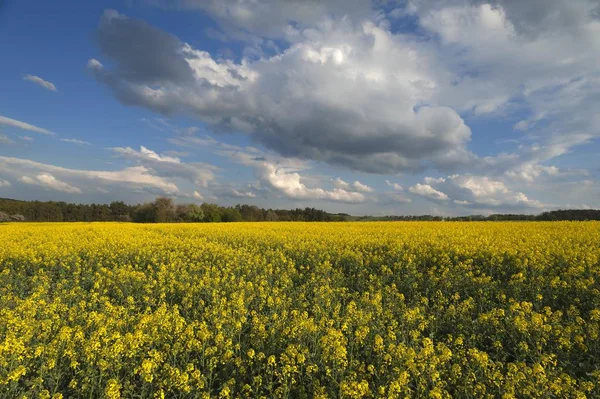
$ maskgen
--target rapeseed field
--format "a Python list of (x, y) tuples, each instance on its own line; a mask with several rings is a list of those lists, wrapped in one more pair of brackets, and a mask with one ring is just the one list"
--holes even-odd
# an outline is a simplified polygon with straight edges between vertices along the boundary
[(135, 225), (114, 223), (16, 224), (0, 225), (0, 398), (314, 398), (600, 398), (600, 222), (517, 222), (495, 223), (409, 222), (348, 223), (264, 223)]

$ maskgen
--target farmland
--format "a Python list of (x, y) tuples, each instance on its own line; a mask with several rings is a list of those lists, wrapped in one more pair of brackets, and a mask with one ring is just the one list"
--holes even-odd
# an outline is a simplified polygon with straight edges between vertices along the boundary
[(13, 398), (210, 398), (505, 398), (600, 398), (600, 222), (394, 222), (300, 223), (284, 222), (214, 224), (36, 223), (0, 224), (0, 397)]

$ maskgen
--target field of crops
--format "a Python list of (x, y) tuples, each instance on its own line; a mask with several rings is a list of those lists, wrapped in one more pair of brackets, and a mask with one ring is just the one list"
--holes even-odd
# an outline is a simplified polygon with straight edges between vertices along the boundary
[(262, 223), (142, 225), (109, 223), (87, 224), (0, 224), (0, 398), (230, 398), (376, 398), (600, 398), (600, 222), (460, 223), (441, 222), (357, 223)]

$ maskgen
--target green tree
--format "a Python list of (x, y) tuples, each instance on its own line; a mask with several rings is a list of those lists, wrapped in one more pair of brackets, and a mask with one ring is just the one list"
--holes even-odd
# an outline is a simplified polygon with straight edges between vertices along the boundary
[(214, 204), (202, 203), (201, 208), (204, 214), (204, 221), (207, 222), (221, 222), (221, 209), (218, 205)]
[(221, 221), (226, 222), (237, 222), (242, 221), (242, 216), (238, 210), (234, 208), (226, 208), (222, 210)]
[(265, 219), (267, 221), (278, 221), (279, 219), (277, 213), (270, 209), (266, 212)]
[(201, 207), (197, 205), (193, 204), (186, 204), (184, 205), (178, 205), (176, 213), (177, 213), (177, 217), (179, 221), (190, 222), (202, 222), (204, 219), (204, 213)]
[(175, 206), (173, 203), (172, 199), (165, 197), (159, 197), (154, 201), (153, 205), (155, 208), (156, 219), (155, 221), (159, 223), (172, 222), (176, 220)]

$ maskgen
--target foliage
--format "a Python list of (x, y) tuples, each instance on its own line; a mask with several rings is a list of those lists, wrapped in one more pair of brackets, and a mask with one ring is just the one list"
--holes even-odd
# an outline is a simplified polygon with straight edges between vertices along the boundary
[(0, 371), (0, 397), (13, 398), (130, 398), (247, 398), (600, 398), (600, 222), (400, 223), (257, 223), (180, 225), (172, 224), (12, 224), (0, 226)]
[(412, 216), (354, 217), (344, 213), (331, 214), (319, 209), (307, 207), (303, 209), (297, 208), (292, 210), (272, 209), (265, 209), (252, 205), (237, 205), (233, 207), (224, 207), (214, 204), (205, 203), (200, 206), (193, 204), (183, 204), (175, 205), (170, 198), (159, 197), (154, 202), (129, 206), (123, 202), (113, 202), (109, 205), (103, 204), (72, 204), (61, 202), (20, 201), (0, 198), (0, 212), (15, 214), (11, 221), (130, 221), (145, 223), (170, 222), (219, 222), (242, 221), (369, 221), (377, 220), (398, 221), (508, 221), (527, 220), (531, 221), (592, 220), (600, 220), (600, 210), (586, 209), (548, 211), (538, 215), (508, 214), (494, 214), (486, 217), (481, 215), (446, 217), (427, 215)]

